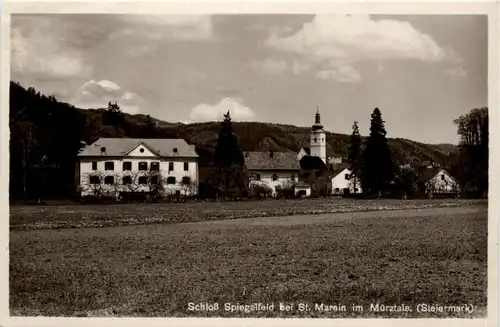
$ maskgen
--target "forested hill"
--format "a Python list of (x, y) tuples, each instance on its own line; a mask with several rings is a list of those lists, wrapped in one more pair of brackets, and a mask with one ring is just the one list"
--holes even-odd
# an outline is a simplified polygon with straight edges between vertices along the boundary
[[(58, 168), (65, 177), (66, 183), (73, 179), (76, 155), (81, 147), (81, 141), (89, 144), (101, 137), (184, 138), (187, 142), (196, 145), (201, 165), (210, 165), (220, 126), (218, 122), (187, 124), (166, 122), (144, 115), (133, 115), (101, 109), (85, 110), (79, 109), (69, 104), (59, 102), (54, 97), (42, 95), (33, 88), (26, 89), (17, 83), (11, 81), (10, 98), (11, 160), (11, 186), (23, 178), (23, 172), (40, 163), (42, 157), (45, 157), (45, 164)], [(282, 151), (299, 151), (301, 147), (308, 146), (310, 128), (258, 122), (236, 122), (233, 127), (239, 139), (242, 150), (247, 151), (269, 150)], [(430, 145), (403, 139), (388, 139), (394, 158), (398, 163), (410, 163), (416, 161), (432, 161), (448, 167), (451, 159), (450, 152), (455, 151), (455, 146), (446, 144), (442, 145)], [(327, 156), (346, 156), (350, 135), (327, 133)], [(387, 126), (389, 134), (391, 126)]]
[[(242, 150), (249, 151), (269, 150), (280, 151), (293, 151), (298, 152), (303, 146), (309, 146), (309, 138), (310, 128), (258, 122), (237, 122), (233, 124), (234, 130), (238, 137)], [(454, 151), (456, 147), (448, 144), (436, 145), (425, 144), (405, 139), (388, 139), (395, 160), (399, 163), (410, 163), (416, 161), (434, 161), (443, 165), (447, 165), (450, 153)], [(199, 148), (209, 149), (215, 146), (220, 126), (219, 122), (210, 122), (185, 125), (178, 125), (174, 128), (178, 136), (184, 138)], [(340, 134), (327, 132), (327, 156), (346, 157), (350, 135)]]

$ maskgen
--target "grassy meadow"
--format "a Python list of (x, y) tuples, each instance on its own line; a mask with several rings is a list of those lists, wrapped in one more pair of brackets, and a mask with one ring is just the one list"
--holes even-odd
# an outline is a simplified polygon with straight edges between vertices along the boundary
[[(153, 224), (91, 228), (10, 230), (10, 315), (79, 316), (154, 316), (294, 317), (484, 317), (486, 307), (487, 249), (487, 206), (483, 204), (449, 206), (441, 207), (430, 207), (413, 210), (366, 211), (246, 219), (214, 220), (201, 210), (197, 218), (187, 205), (183, 217), (191, 223)], [(189, 303), (284, 303), (293, 304), (306, 303), (313, 307), (317, 303), (346, 305), (348, 309), (354, 304), (364, 306), (364, 312), (327, 312), (319, 310), (283, 312), (278, 310), (261, 312), (191, 311), (187, 308)], [(152, 205), (143, 211), (137, 206), (97, 206), (77, 208), (47, 208), (48, 212), (78, 210), (78, 214), (69, 215), (74, 223), (87, 209), (90, 222), (102, 210), (118, 220), (121, 214), (140, 220), (153, 212), (160, 211), (161, 205)], [(474, 304), (474, 314), (417, 313), (415, 307), (421, 303), (448, 305)], [(371, 303), (407, 305), (413, 308), (413, 312), (369, 312), (368, 307)], [(13, 208), (14, 221), (11, 226), (25, 226), (36, 218), (28, 217), (31, 208)], [(239, 217), (236, 204), (217, 205), (225, 207), (228, 218)], [(391, 207), (391, 201), (374, 202), (364, 206)], [(181, 204), (172, 206), (172, 216), (181, 216)], [(59, 212), (54, 221), (60, 221), (63, 215)], [(280, 210), (269, 204), (268, 210)], [(345, 202), (344, 207), (357, 204)]]
[(227, 202), (197, 202), (152, 204), (73, 205), (20, 206), (16, 205), (10, 206), (10, 229), (15, 230), (97, 227), (152, 224), (164, 224), (242, 218), (282, 216), (369, 211), (407, 209), (415, 209), (480, 205), (487, 205), (487, 200), (426, 199), (410, 200), (387, 199), (373, 200), (360, 200), (341, 198), (328, 197), (326, 198), (314, 198), (304, 199)]

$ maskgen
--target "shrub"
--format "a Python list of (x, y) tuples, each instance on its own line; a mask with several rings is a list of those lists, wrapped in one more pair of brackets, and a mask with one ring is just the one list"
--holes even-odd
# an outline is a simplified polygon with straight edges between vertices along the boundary
[(271, 188), (267, 185), (262, 183), (254, 183), (250, 185), (249, 189), (250, 197), (255, 198), (260, 198), (260, 199), (264, 198), (271, 197), (273, 192)]

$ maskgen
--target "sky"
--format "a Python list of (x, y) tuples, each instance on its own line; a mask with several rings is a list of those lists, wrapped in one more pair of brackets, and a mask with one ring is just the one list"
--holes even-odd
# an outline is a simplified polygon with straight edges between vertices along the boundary
[(351, 134), (353, 122), (358, 120), (361, 134), (368, 135), (370, 118), (374, 108), (379, 108), (386, 123), (387, 136), (405, 138), (428, 143), (458, 143), (458, 138), (454, 119), (474, 108), (487, 106), (487, 17), (479, 15), (225, 15), (176, 15), (56, 14), (32, 15), (12, 15), (11, 40), (11, 79), (81, 108), (106, 107), (109, 101), (116, 101), (124, 112), (146, 114), (170, 122), (195, 122), (219, 120), (229, 110), (234, 121), (257, 121), (312, 126), (318, 105), (325, 129), (335, 133)]

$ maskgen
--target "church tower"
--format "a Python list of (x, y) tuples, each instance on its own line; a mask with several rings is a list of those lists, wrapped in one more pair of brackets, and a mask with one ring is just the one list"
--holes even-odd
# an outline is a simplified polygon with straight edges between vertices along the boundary
[(310, 155), (320, 157), (326, 165), (326, 134), (321, 123), (320, 119), (319, 106), (318, 106), (316, 115), (315, 119), (315, 123), (312, 128), (310, 135)]

